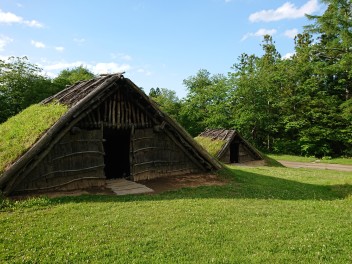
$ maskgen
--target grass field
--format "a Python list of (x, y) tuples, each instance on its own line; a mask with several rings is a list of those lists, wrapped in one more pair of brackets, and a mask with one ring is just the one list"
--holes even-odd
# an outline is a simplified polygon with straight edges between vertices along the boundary
[(270, 154), (266, 155), (277, 160), (291, 161), (300, 162), (316, 162), (332, 164), (352, 165), (352, 158), (328, 158), (318, 159), (314, 157), (308, 157), (289, 155)]
[(352, 173), (334, 171), (264, 167), (254, 168), (230, 167), (221, 173), (228, 181), (227, 185), (183, 189), (156, 195), (123, 196), (87, 196), (55, 198), (56, 199), (39, 198), (18, 202), (2, 202), (0, 216), (0, 263), (21, 263), (168, 263), (352, 263)]

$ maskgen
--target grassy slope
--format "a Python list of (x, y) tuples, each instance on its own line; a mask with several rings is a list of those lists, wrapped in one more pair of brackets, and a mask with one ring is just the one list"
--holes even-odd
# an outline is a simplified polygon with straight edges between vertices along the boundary
[(10, 165), (36, 142), (43, 133), (49, 128), (67, 111), (67, 107), (62, 105), (56, 104), (41, 105), (37, 104), (29, 107), (17, 115), (9, 119), (4, 123), (0, 124), (0, 174), (5, 170), (8, 165)]
[(333, 164), (352, 165), (352, 158), (340, 158), (322, 159), (318, 159), (314, 157), (307, 157), (288, 155), (268, 154), (267, 156), (277, 160), (291, 161), (300, 162), (316, 162)]
[(352, 174), (346, 172), (264, 167), (257, 168), (231, 167), (222, 174), (230, 181), (227, 185), (184, 189), (154, 196), (145, 195), (120, 197), (114, 196), (87, 196), (50, 199), (35, 199), (8, 205), (0, 214), (0, 258), (5, 262), (64, 262), (77, 263), (81, 262), (122, 263), (268, 263), (351, 263), (352, 221)]
[(206, 137), (202, 137), (198, 136), (194, 138), (198, 143), (214, 157), (216, 157), (221, 150), (224, 145), (225, 145), (226, 141), (223, 140), (213, 139)]

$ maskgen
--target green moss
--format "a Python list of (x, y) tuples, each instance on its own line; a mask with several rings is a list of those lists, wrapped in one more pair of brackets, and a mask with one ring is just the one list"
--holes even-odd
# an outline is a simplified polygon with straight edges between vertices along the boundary
[(29, 107), (0, 125), (0, 174), (2, 174), (6, 169), (9, 166), (32, 146), (41, 136), (47, 130), (68, 110), (66, 105), (54, 104), (42, 105), (36, 104)]
[(194, 138), (199, 144), (213, 156), (216, 157), (223, 147), (225, 145), (226, 141), (217, 139), (210, 139), (212, 138), (198, 136)]

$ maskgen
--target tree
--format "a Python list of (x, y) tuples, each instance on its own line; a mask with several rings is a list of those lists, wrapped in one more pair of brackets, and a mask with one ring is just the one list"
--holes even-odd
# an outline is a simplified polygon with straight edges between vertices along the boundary
[(0, 122), (6, 121), (9, 117), (14, 115), (30, 105), (39, 102), (49, 96), (59, 91), (61, 88), (53, 84), (50, 79), (42, 75), (42, 69), (28, 61), (27, 57), (11, 57), (6, 61), (0, 60)]
[(276, 136), (278, 129), (278, 96), (280, 96), (281, 83), (284, 78), (280, 73), (278, 66), (281, 60), (281, 56), (277, 51), (273, 40), (271, 36), (265, 35), (262, 46), (265, 54), (261, 57), (253, 55), (242, 54), (239, 58), (239, 63), (235, 63), (232, 68), (234, 72), (228, 74), (234, 88), (233, 99), (234, 111), (233, 115), (234, 125), (238, 130), (244, 134), (246, 138), (251, 139), (257, 146), (271, 150), (273, 142)]
[(336, 95), (345, 100), (351, 99), (352, 79), (352, 0), (322, 0), (323, 3), (327, 4), (327, 9), (322, 16), (306, 16), (314, 23), (305, 27), (307, 32), (316, 36), (316, 42), (312, 47), (313, 54), (320, 63), (320, 70), (321, 78), (324, 78), (324, 88), (332, 95)]
[(180, 113), (180, 122), (188, 131), (191, 135), (196, 136), (206, 128), (208, 127), (215, 128), (227, 128), (231, 127), (231, 106), (230, 97), (231, 91), (228, 80), (225, 76), (220, 74), (212, 75), (206, 70), (202, 69), (194, 76), (191, 76), (183, 81), (188, 91), (187, 97), (182, 103), (182, 107)]
[(86, 68), (85, 68), (81, 65), (82, 66), (74, 67), (76, 68), (62, 70), (59, 74), (53, 81), (56, 84), (62, 87), (64, 87), (67, 85), (71, 85), (79, 81), (89, 80), (95, 77), (95, 75), (90, 71)]
[(179, 98), (177, 96), (175, 91), (167, 89), (168, 88), (160, 88), (156, 87), (158, 88), (152, 88), (150, 89), (149, 96), (158, 104), (161, 109), (167, 113), (176, 120), (179, 120), (179, 113), (181, 106), (181, 102)]
[[(348, 102), (351, 97), (352, 81), (352, 0), (325, 0), (321, 2), (327, 3), (327, 8), (323, 15), (319, 16), (307, 16), (314, 23), (306, 27), (306, 32), (314, 36), (315, 40), (310, 47), (310, 54), (314, 67), (313, 76), (316, 76), (318, 85), (317, 85), (315, 98), (320, 98), (320, 101), (325, 103), (319, 105), (320, 112), (326, 112), (318, 120), (328, 120), (324, 123), (323, 121), (321, 132), (325, 132), (325, 137), (321, 140), (329, 146), (330, 153), (341, 154), (347, 151), (352, 147), (351, 143), (347, 139), (352, 133), (351, 127), (347, 125), (345, 107), (348, 109)], [(329, 114), (325, 115), (328, 108)]]

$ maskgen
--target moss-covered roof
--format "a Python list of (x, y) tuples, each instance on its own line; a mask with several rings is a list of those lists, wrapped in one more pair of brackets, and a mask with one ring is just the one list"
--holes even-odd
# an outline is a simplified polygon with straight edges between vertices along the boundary
[(36, 104), (27, 108), (15, 116), (11, 117), (5, 122), (0, 125), (0, 175), (24, 153), (56, 122), (60, 119), (61, 116), (67, 112), (68, 107), (62, 104), (56, 103), (52, 103), (48, 104)]
[(217, 157), (220, 152), (224, 146), (227, 142), (228, 141), (218, 139), (214, 139), (206, 137), (198, 136), (194, 138), (198, 143), (214, 157)]

